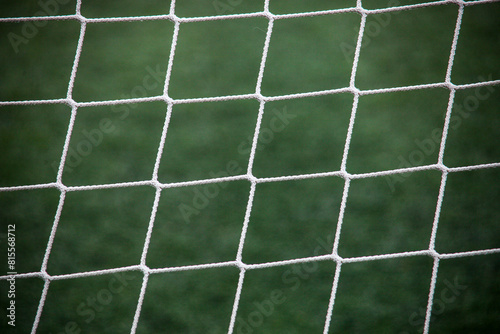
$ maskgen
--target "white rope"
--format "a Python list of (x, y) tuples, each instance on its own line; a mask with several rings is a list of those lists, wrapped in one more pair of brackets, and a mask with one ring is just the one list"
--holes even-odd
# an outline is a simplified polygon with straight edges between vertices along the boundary
[[(81, 0), (77, 0), (75, 15), (31, 17), (0, 18), (0, 22), (75, 20), (80, 22), (81, 28), (66, 97), (58, 99), (13, 101), (0, 101), (0, 106), (52, 104), (66, 104), (72, 108), (70, 119), (55, 183), (0, 187), (0, 192), (53, 188), (61, 190), (60, 199), (41, 266), (40, 271), (14, 275), (16, 279), (39, 277), (45, 281), (31, 333), (36, 333), (43, 311), (44, 304), (52, 281), (95, 276), (130, 271), (141, 271), (144, 275), (131, 330), (132, 334), (136, 333), (150, 275), (169, 272), (228, 267), (238, 267), (240, 272), (227, 334), (233, 334), (246, 272), (251, 270), (317, 261), (332, 261), (337, 263), (323, 333), (328, 333), (334, 312), (335, 298), (343, 264), (349, 263), (417, 256), (431, 256), (434, 260), (425, 319), (424, 334), (429, 332), (431, 313), (440, 260), (444, 259), (500, 253), (500, 248), (442, 254), (435, 251), (435, 243), (441, 209), (444, 196), (447, 177), (449, 173), (491, 168), (500, 168), (500, 162), (450, 168), (444, 165), (443, 158), (455, 94), (457, 90), (500, 84), (500, 80), (492, 80), (460, 85), (452, 84), (451, 76), (465, 6), (496, 2), (500, 0), (483, 0), (472, 2), (460, 0), (446, 0), (371, 10), (363, 8), (361, 0), (357, 0), (356, 7), (312, 12), (276, 15), (269, 11), (269, 0), (265, 0), (263, 10), (259, 12), (240, 14), (197, 17), (178, 17), (175, 13), (175, 0), (171, 1), (168, 14), (128, 17), (88, 18), (81, 15)], [(48, 262), (64, 205), (65, 197), (68, 192), (143, 186), (155, 186), (156, 192), (139, 265), (60, 275), (51, 275), (46, 272)], [(344, 215), (348, 200), (350, 180), (401, 174), (426, 170), (440, 170), (442, 176), (428, 249), (416, 251), (348, 258), (343, 258), (337, 255)], [(150, 268), (145, 264), (161, 194), (163, 189), (227, 182), (236, 180), (249, 180), (251, 185), (237, 252), (233, 261), (176, 267)], [(151, 180), (83, 186), (65, 186), (61, 180), (77, 113), (80, 108), (129, 103), (142, 103), (163, 100), (168, 106)], [(403, 91), (412, 91), (437, 87), (448, 88), (450, 92), (437, 164), (350, 175), (346, 169), (347, 160), (360, 96)], [(246, 265), (241, 258), (252, 211), (253, 201), (259, 183), (277, 182), (325, 177), (339, 177), (345, 180), (339, 215), (331, 254), (280, 261)], [(369, 15), (451, 4), (458, 4), (458, 15), (445, 78), (443, 82), (368, 90), (358, 90), (355, 81), (366, 21)], [(175, 23), (162, 96), (85, 102), (74, 101), (72, 94), (88, 23), (111, 22), (167, 20)], [(320, 173), (260, 178), (253, 176), (252, 171), (265, 106), (266, 102), (336, 94), (351, 93), (354, 97), (340, 170)], [(259, 101), (259, 111), (255, 127), (247, 170), (245, 174), (225, 177), (184, 182), (162, 183), (158, 181), (158, 172), (174, 105), (181, 104), (237, 100), (254, 99)], [(246, 18), (261, 17), (268, 19), (268, 24), (255, 91), (250, 94), (184, 99), (172, 99), (168, 93), (179, 33), (182, 23)], [(350, 78), (349, 86), (336, 89), (266, 97), (260, 93), (274, 22), (291, 18), (341, 14), (339, 13), (359, 13), (361, 20)], [(12, 275), (4, 275), (0, 280), (9, 279)]]

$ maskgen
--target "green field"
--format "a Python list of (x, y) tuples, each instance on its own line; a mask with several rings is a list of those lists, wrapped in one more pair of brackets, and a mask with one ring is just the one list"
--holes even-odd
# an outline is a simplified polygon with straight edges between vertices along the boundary
[[(45, 188), (13, 191), (7, 187), (55, 183), (69, 126), (73, 124), (61, 182), (66, 186), (86, 186), (151, 180), (167, 115), (171, 115), (158, 170), (158, 182), (169, 184), (247, 174), (260, 105), (258, 98), (174, 104), (170, 114), (164, 101), (78, 107), (72, 116), (72, 107), (59, 101), (40, 105), (0, 105), (0, 242), (1, 276), (8, 272), (8, 225), (16, 224), (16, 273), (40, 272), (62, 192), (54, 185)], [(354, 102), (358, 105), (345, 167), (348, 174), (360, 174), (437, 164), (451, 89), (438, 87), (368, 94), (356, 98), (352, 91), (265, 102), (251, 174), (262, 178), (340, 171)], [(130, 266), (140, 264), (157, 189), (149, 185), (66, 192), (46, 271), (53, 276)], [(165, 188), (161, 191), (145, 264), (152, 269), (235, 261), (252, 184), (244, 178), (232, 181)], [(442, 177), (440, 170), (424, 170), (417, 172), (351, 179), (338, 246), (338, 256), (348, 258), (425, 250), (429, 248)], [(257, 183), (241, 259), (245, 264), (255, 264), (332, 254), (346, 180), (331, 176)], [(451, 3), (408, 10), (371, 14), (367, 17), (354, 84), (360, 91), (445, 82), (459, 6)], [(121, 22), (88, 22), (71, 96), (76, 103), (159, 96), (163, 94), (175, 23), (163, 19)], [(329, 333), (422, 333), (433, 267), (433, 257), (425, 255), (342, 264)], [(247, 94), (255, 94), (269, 19), (258, 17), (180, 23), (167, 96), (176, 100)], [(261, 85), (261, 95), (271, 97), (349, 87), (361, 17), (357, 12), (275, 19)], [(323, 333), (337, 263), (326, 260), (247, 270), (233, 333)], [(73, 20), (0, 22), (0, 102), (11, 101), (66, 99), (80, 33), (81, 22)], [(240, 271), (235, 265), (216, 268), (150, 274), (136, 333), (228, 333)], [(37, 333), (130, 333), (144, 276), (139, 269), (124, 272), (51, 281)], [(500, 251), (489, 254), (440, 260), (429, 333), (500, 333)], [(434, 249), (442, 254), (500, 248), (500, 167), (448, 173)], [(456, 89), (442, 163), (449, 168), (500, 162), (500, 84)], [(450, 79), (456, 86), (500, 79), (500, 2), (475, 4), (467, 0)], [(32, 277), (15, 279), (16, 327), (8, 325), (9, 281), (0, 279), (1, 333), (30, 333), (44, 287), (44, 279)], [(112, 1), (82, 0), (81, 14), (88, 19), (169, 14), (170, 1)], [(180, 18), (261, 12), (265, 0), (176, 0), (175, 13)], [(75, 14), (76, 0), (27, 0), (0, 4), (0, 17), (13, 17)], [(356, 0), (270, 0), (269, 11), (275, 15), (356, 7)], [(372, 9), (428, 2), (415, 0), (362, 0), (362, 7)]]

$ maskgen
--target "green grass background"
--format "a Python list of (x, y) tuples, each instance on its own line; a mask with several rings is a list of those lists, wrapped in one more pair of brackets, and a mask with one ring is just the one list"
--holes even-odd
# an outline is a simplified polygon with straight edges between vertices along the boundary
[[(139, 264), (156, 189), (144, 186), (68, 193), (48, 264), (48, 274), (56, 275)], [(146, 262), (151, 269), (235, 260), (250, 187), (249, 181), (241, 181), (166, 189), (162, 191)], [(352, 180), (338, 250), (344, 258), (428, 249), (441, 175), (437, 170), (394, 176)], [(68, 159), (61, 180), (68, 186), (151, 180), (167, 108), (163, 102), (79, 108), (75, 121)], [(262, 263), (331, 253), (345, 181), (335, 176), (315, 179), (258, 184), (243, 253), (245, 263)], [(361, 96), (347, 162), (348, 173), (363, 173), (436, 163), (449, 94), (444, 88)], [(369, 16), (354, 84), (363, 90), (440, 82), (444, 81), (458, 8), (452, 4)], [(72, 97), (79, 102), (161, 95), (174, 27), (171, 21), (88, 23)], [(353, 102), (351, 93), (266, 102), (252, 174), (265, 177), (339, 171)], [(432, 268), (430, 256), (343, 264), (330, 329), (330, 333), (422, 333)], [(174, 105), (158, 176), (161, 182), (178, 182), (245, 174), (260, 103), (256, 99)], [(175, 99), (254, 93), (267, 26), (265, 17), (181, 24), (168, 94)], [(262, 95), (271, 96), (348, 87), (361, 15), (354, 13), (275, 20), (262, 86)], [(247, 271), (234, 333), (322, 333), (336, 267), (329, 261)], [(79, 34), (78, 21), (42, 21), (30, 31), (25, 23), (0, 23), (0, 101), (65, 98)], [(154, 274), (150, 276), (137, 333), (226, 333), (240, 272), (234, 267)], [(52, 281), (37, 333), (129, 333), (143, 277), (141, 271)], [(54, 182), (72, 110), (63, 103), (33, 106), (0, 106), (0, 187)], [(430, 333), (495, 333), (500, 331), (500, 259), (498, 254), (444, 260), (440, 262)], [(498, 169), (491, 169), (449, 174), (436, 239), (436, 250), (443, 253), (500, 248), (500, 177)], [(498, 108), (500, 86), (457, 90), (444, 157), (444, 164), (451, 167), (500, 162), (500, 114)], [(0, 192), (2, 263), (6, 263), (6, 225), (16, 224), (18, 273), (39, 272), (61, 193), (56, 189)], [(499, 55), (500, 3), (470, 6), (465, 9), (451, 80), (455, 85), (500, 79)], [(168, 14), (169, 1), (111, 1), (83, 0), (81, 14), (88, 18)], [(2, 316), (0, 327), (4, 333), (30, 333), (43, 286), (41, 278), (17, 279), (17, 324), (13, 330)], [(176, 1), (176, 15), (184, 17), (255, 12), (263, 9), (263, 1), (235, 0)], [(59, 15), (74, 13), (75, 1), (58, 1), (56, 7), (42, 7), (35, 1), (1, 2), (1, 17), (42, 15), (41, 9)], [(270, 0), (270, 11), (276, 14), (354, 7), (356, 1), (300, 1)], [(369, 9), (426, 2), (411, 0), (389, 1), (365, 0), (362, 7)], [(8, 35), (31, 35), (14, 50)], [(6, 306), (7, 281), (1, 281), (1, 305)]]

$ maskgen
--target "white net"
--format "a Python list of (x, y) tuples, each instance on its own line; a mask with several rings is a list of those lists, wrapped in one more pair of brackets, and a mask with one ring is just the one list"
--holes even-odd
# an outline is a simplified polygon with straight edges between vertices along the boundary
[[(500, 168), (500, 162), (449, 168), (443, 161), (456, 92), (467, 89), (500, 85), (500, 80), (484, 80), (473, 83), (459, 85), (452, 83), (451, 77), (464, 11), (469, 7), (496, 2), (495, 0), (473, 1), (447, 0), (395, 7), (396, 2), (383, 9), (365, 9), (361, 0), (353, 7), (332, 10), (276, 15), (269, 10), (270, 0), (265, 0), (263, 11), (241, 14), (194, 17), (176, 17), (176, 1), (172, 0), (169, 15), (128, 17), (87, 18), (81, 15), (80, 9), (82, 1), (78, 0), (75, 14), (58, 16), (1, 18), (0, 22), (60, 20), (76, 20), (81, 26), (76, 52), (65, 98), (44, 100), (1, 101), (0, 106), (54, 104), (66, 104), (72, 108), (71, 116), (55, 182), (40, 184), (1, 187), (0, 192), (8, 192), (46, 188), (54, 188), (60, 190), (60, 199), (40, 271), (1, 276), (0, 279), (5, 280), (13, 276), (17, 279), (36, 277), (42, 278), (45, 283), (32, 328), (32, 333), (36, 333), (44, 313), (44, 306), (52, 281), (87, 277), (127, 271), (141, 271), (144, 276), (130, 333), (135, 333), (139, 323), (150, 276), (161, 273), (224, 267), (237, 267), (240, 273), (227, 333), (237, 333), (237, 320), (241, 297), (247, 272), (258, 269), (319, 261), (333, 261), (336, 266), (323, 332), (328, 333), (334, 320), (336, 295), (342, 276), (343, 265), (349, 263), (419, 256), (428, 256), (433, 258), (432, 278), (430, 282), (423, 333), (429, 332), (439, 266), (441, 260), (446, 259), (500, 253), (500, 248), (485, 249), (474, 251), (447, 253), (438, 253), (434, 248), (448, 176), (453, 173), (474, 170)], [(133, 187), (153, 185), (156, 191), (140, 263), (136, 265), (110, 269), (59, 275), (50, 275), (46, 270), (54, 241), (57, 237), (58, 227), (68, 193), (104, 189)], [(237, 252), (233, 261), (194, 265), (151, 269), (146, 261), (162, 191), (171, 188), (221, 183), (236, 180), (248, 180), (251, 184)], [(370, 256), (341, 257), (338, 252), (344, 216), (348, 202), (352, 180), (380, 177), (429, 170), (440, 171), (441, 181), (435, 208), (433, 225), (427, 249)], [(63, 175), (78, 110), (88, 107), (143, 103), (155, 101), (164, 102), (168, 107), (151, 179), (135, 182), (77, 186), (68, 186), (63, 183)], [(331, 254), (273, 262), (254, 264), (245, 263), (242, 256), (258, 184), (328, 177), (340, 177), (344, 182), (340, 211)], [(347, 164), (360, 96), (406, 91), (415, 91), (440, 87), (449, 90), (449, 96), (444, 125), (441, 137), (437, 162), (432, 164), (374, 172), (354, 174), (348, 172)], [(157, 96), (89, 102), (78, 102), (73, 99), (73, 91), (88, 25), (100, 22), (148, 21), (149, 20), (168, 20), (175, 24), (162, 95)], [(370, 15), (396, 12), (455, 3), (458, 13), (445, 77), (439, 82), (409, 86), (367, 90), (356, 88), (356, 78), (360, 56), (367, 27), (367, 20)], [(328, 172), (260, 178), (253, 176), (254, 161), (261, 132), (265, 106), (268, 102), (338, 94), (351, 93), (354, 97), (340, 169)], [(252, 138), (247, 171), (239, 175), (183, 182), (163, 183), (159, 181), (158, 176), (172, 113), (173, 106), (185, 104), (249, 99), (258, 100), (259, 111)], [(220, 20), (233, 20), (254, 17), (266, 18), (268, 22), (255, 91), (251, 94), (183, 99), (173, 99), (169, 95), (172, 74), (180, 32), (186, 23)], [(353, 54), (353, 63), (348, 86), (342, 88), (276, 96), (264, 96), (261, 91), (271, 39), (275, 22), (292, 18), (334, 15), (342, 13), (356, 13), (362, 16), (356, 44), (344, 50)], [(232, 7), (231, 2), (215, 1), (214, 5), (220, 13), (228, 12)]]

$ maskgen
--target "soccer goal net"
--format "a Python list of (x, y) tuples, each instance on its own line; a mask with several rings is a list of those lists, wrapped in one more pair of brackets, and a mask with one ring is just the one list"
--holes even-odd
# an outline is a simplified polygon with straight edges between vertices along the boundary
[(499, 1), (349, 0), (330, 1), (268, 0), (146, 1), (44, 0), (1, 4), (0, 161), (0, 209), (3, 270), (0, 274), (3, 333), (376, 333), (493, 332), (499, 329), (500, 218), (500, 132)]

